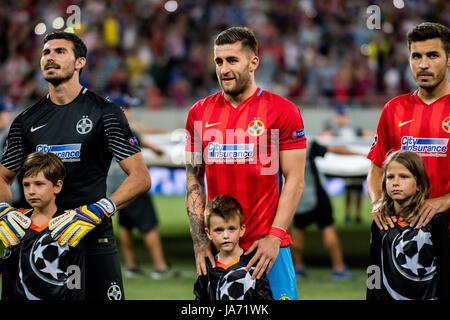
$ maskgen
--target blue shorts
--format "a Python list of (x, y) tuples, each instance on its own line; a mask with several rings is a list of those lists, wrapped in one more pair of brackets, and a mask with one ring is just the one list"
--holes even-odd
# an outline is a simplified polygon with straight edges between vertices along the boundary
[(292, 259), (291, 254), (290, 247), (283, 247), (279, 249), (279, 253), (267, 277), (269, 281), (273, 295), (275, 300), (298, 300), (298, 293), (295, 273)]

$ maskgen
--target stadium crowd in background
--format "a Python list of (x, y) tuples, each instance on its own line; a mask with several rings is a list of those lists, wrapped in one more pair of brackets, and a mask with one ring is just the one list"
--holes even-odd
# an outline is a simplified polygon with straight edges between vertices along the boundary
[[(381, 106), (392, 97), (415, 89), (415, 83), (409, 71), (405, 34), (413, 26), (423, 21), (435, 21), (446, 25), (450, 24), (450, 3), (446, 1), (410, 0), (405, 6), (403, 1), (398, 2), (376, 0), (366, 1), (311, 0), (245, 1), (204, 0), (164, 1), (160, 0), (116, 1), (97, 0), (91, 1), (3, 1), (0, 10), (0, 69), (4, 76), (0, 81), (0, 93), (10, 99), (16, 108), (23, 107), (47, 93), (47, 83), (42, 79), (36, 62), (40, 56), (42, 39), (46, 33), (53, 31), (52, 25), (57, 17), (68, 18), (67, 7), (73, 4), (79, 6), (81, 15), (81, 28), (75, 32), (85, 41), (88, 48), (87, 67), (81, 76), (81, 84), (100, 94), (106, 94), (111, 86), (118, 85), (126, 92), (140, 99), (141, 105), (154, 109), (171, 107), (188, 108), (196, 100), (218, 90), (213, 64), (211, 39), (213, 35), (232, 25), (246, 25), (255, 31), (259, 43), (262, 66), (256, 75), (259, 84), (305, 107), (338, 103)], [(366, 9), (371, 5), (380, 6), (380, 30), (370, 30), (366, 25), (369, 15)], [(38, 23), (44, 23), (47, 29), (41, 35), (37, 35)]]

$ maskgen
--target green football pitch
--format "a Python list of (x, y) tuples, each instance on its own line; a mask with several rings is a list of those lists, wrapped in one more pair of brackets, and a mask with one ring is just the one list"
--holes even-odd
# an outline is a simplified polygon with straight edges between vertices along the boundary
[[(324, 248), (320, 231), (314, 224), (307, 229), (306, 238), (305, 260), (308, 276), (298, 281), (299, 295), (300, 299), (311, 300), (319, 299), (330, 300), (354, 300), (365, 299), (369, 246), (371, 217), (369, 200), (366, 196), (363, 200), (363, 220), (361, 224), (351, 222), (346, 224), (344, 214), (344, 200), (342, 196), (332, 197), (335, 221), (346, 263), (356, 276), (355, 280), (335, 281), (331, 280), (331, 268), (327, 252)], [(193, 253), (188, 221), (185, 211), (184, 197), (177, 197), (155, 196), (154, 201), (160, 223), (160, 228), (165, 256), (173, 269), (179, 273), (179, 277), (162, 280), (154, 280), (149, 277), (124, 278), (125, 295), (127, 299), (193, 299), (192, 288), (196, 278)], [(147, 252), (143, 247), (140, 240), (136, 244), (137, 259), (144, 270), (150, 272), (152, 268)], [(139, 239), (139, 235), (136, 231), (136, 237)]]
[[(370, 206), (367, 196), (363, 200), (363, 221), (359, 224), (352, 222), (346, 223), (344, 217), (344, 200), (342, 196), (332, 197), (336, 227), (340, 240), (345, 262), (356, 276), (354, 280), (348, 280), (332, 281), (331, 276), (331, 269), (328, 255), (323, 246), (320, 230), (313, 224), (307, 229), (306, 236), (305, 260), (308, 276), (298, 281), (299, 298), (303, 300), (360, 300), (365, 298), (369, 245), (371, 217), (369, 211)], [(177, 273), (177, 277), (155, 280), (148, 275), (129, 278), (124, 277), (125, 299), (136, 300), (189, 300), (194, 298), (192, 290), (196, 278), (192, 243), (189, 233), (189, 225), (185, 210), (184, 196), (154, 196), (154, 202), (158, 215), (165, 258)], [(143, 245), (141, 235), (135, 230), (135, 247), (136, 259), (143, 270), (149, 274), (153, 268), (148, 254)], [(114, 217), (115, 231), (118, 231), (117, 216)]]

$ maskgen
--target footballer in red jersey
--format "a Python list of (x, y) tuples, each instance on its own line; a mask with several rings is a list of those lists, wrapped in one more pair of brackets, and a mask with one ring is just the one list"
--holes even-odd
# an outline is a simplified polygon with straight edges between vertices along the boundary
[[(282, 182), (279, 176), (278, 150), (299, 149), (306, 149), (306, 140), (299, 110), (294, 104), (274, 94), (258, 88), (255, 93), (236, 108), (230, 105), (220, 92), (197, 102), (192, 108), (189, 114), (186, 128), (191, 137), (201, 136), (201, 149), (203, 153), (207, 183), (208, 201), (218, 195), (226, 194), (237, 199), (243, 207), (244, 219), (247, 229), (241, 241), (241, 247), (247, 250), (253, 242), (261, 236), (268, 234), (276, 212)], [(281, 248), (292, 244), (288, 231), (284, 233), (281, 244)], [(186, 151), (192, 151), (200, 147), (195, 145), (195, 140), (191, 138)]]
[[(298, 299), (295, 275), (289, 248), (291, 240), (287, 229), (292, 219), (303, 189), (303, 178), (306, 153), (306, 138), (299, 109), (292, 103), (276, 94), (270, 93), (257, 86), (254, 79), (254, 73), (260, 63), (257, 54), (257, 43), (252, 31), (244, 27), (232, 27), (219, 34), (215, 41), (214, 56), (217, 77), (222, 91), (199, 101), (190, 110), (186, 125), (187, 140), (186, 147), (186, 205), (189, 217), (198, 275), (206, 275), (206, 258), (214, 266), (215, 262), (210, 243), (204, 231), (204, 210), (206, 199), (206, 189), (209, 199), (219, 195), (228, 195), (237, 199), (243, 207), (244, 222), (247, 227), (241, 243), (247, 254), (255, 251), (254, 255), (247, 265), (247, 269), (256, 264), (253, 277), (260, 278), (266, 271), (275, 299)], [(205, 173), (207, 188), (204, 182)]]
[(421, 155), (427, 167), (427, 171), (431, 182), (431, 198), (439, 197), (450, 192), (450, 155), (449, 146), (450, 131), (447, 127), (449, 122), (450, 110), (450, 94), (442, 97), (429, 105), (425, 104), (418, 96), (416, 91), (396, 98), (387, 103), (381, 115), (377, 132), (377, 139), (368, 156), (371, 161), (377, 166), (382, 167), (385, 156), (390, 150), (407, 150), (415, 152)]
[[(450, 221), (450, 154), (449, 149), (450, 129), (450, 85), (448, 81), (448, 69), (450, 65), (450, 30), (445, 26), (435, 23), (422, 23), (414, 28), (408, 33), (409, 57), (411, 69), (419, 88), (411, 93), (397, 97), (388, 102), (382, 112), (378, 125), (376, 137), (367, 158), (373, 162), (368, 177), (368, 191), (373, 205), (372, 214), (378, 227), (386, 230), (388, 226), (382, 224), (378, 217), (378, 208), (381, 191), (381, 168), (386, 155), (391, 151), (400, 149), (416, 152), (421, 155), (425, 163), (431, 184), (431, 195), (421, 209), (420, 217), (412, 223), (418, 227), (426, 225), (437, 212), (445, 213), (446, 218)], [(394, 227), (390, 222), (389, 227)]]

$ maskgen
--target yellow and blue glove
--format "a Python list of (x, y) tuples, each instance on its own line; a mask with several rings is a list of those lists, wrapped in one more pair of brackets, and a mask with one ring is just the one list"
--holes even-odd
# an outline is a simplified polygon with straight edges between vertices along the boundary
[(25, 230), (29, 228), (31, 224), (31, 219), (22, 213), (18, 212), (12, 207), (8, 203), (2, 202), (0, 205), (0, 239), (6, 247), (13, 246), (18, 244), (25, 234)]
[(108, 198), (103, 198), (91, 205), (85, 205), (73, 210), (69, 210), (63, 214), (50, 220), (48, 226), (52, 236), (61, 246), (68, 244), (74, 248), (84, 236), (95, 227), (106, 217), (111, 217), (116, 211), (116, 207), (112, 200)]

